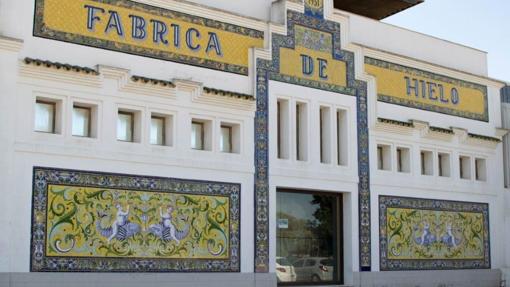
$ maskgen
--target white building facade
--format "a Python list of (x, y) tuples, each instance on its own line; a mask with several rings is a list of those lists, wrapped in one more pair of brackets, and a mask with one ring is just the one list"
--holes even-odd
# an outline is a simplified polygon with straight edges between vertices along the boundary
[(0, 286), (105, 286), (109, 285), (236, 286), (406, 286), (499, 286), (510, 263), (508, 199), (503, 138), (508, 127), (508, 90), (503, 83), (488, 77), (486, 53), (333, 8), (333, 1), (235, 1), (114, 1), (84, 0), (65, 2), (56, 0), (14, 1), (0, 0), (0, 161), (3, 199), (0, 203), (0, 221), (5, 231), (0, 240)]

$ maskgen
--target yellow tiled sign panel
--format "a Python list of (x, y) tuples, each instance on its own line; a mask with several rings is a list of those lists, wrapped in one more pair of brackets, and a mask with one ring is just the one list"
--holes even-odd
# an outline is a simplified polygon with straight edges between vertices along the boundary
[(386, 213), (387, 219), (384, 237), (388, 238), (387, 258), (391, 260), (483, 260), (485, 256), (485, 235), (488, 231), (484, 223), (483, 213), (470, 212), (457, 212), (388, 207)]
[(487, 91), (487, 87), (474, 83), (448, 77), (421, 70), (367, 57), (365, 60), (365, 71), (376, 78), (377, 82), (377, 86), (378, 100), (385, 102), (407, 106), (415, 108), (437, 112), (478, 120), (488, 121)]
[[(103, 47), (130, 53), (171, 60), (202, 66), (207, 61), (216, 63), (212, 68), (238, 73), (247, 74), (248, 60), (248, 49), (254, 47), (263, 47), (263, 32), (155, 7), (125, 0), (121, 1), (111, 0), (102, 1), (90, 0), (75, 0), (71, 1), (51, 0), (37, 0), (36, 18), (41, 18), (42, 22), (35, 30), (36, 35), (93, 46)], [(229, 68), (223, 65), (246, 68), (242, 69)]]
[(172, 193), (164, 193), (58, 185), (48, 185), (48, 202), (46, 214), (46, 254), (50, 257), (130, 258), (175, 259), (229, 259), (230, 230), (229, 197)]
[[(331, 54), (319, 51), (315, 51), (299, 46), (294, 50), (286, 48), (281, 48), (281, 66), (280, 73), (286, 75), (320, 82), (324, 82), (345, 87), (346, 85), (346, 66), (344, 62), (333, 60)], [(316, 59), (319, 58), (328, 60), (328, 79), (321, 79), (317, 70), (310, 76), (304, 76), (302, 70), (302, 59), (301, 57), (304, 53), (314, 59), (315, 65), (318, 65)]]
[(280, 48), (280, 74), (317, 82), (321, 82), (344, 87), (347, 86), (347, 74), (345, 62), (333, 59), (332, 52), (332, 35), (328, 33), (297, 25), (296, 24), (295, 29), (296, 44), (295, 49), (284, 48)]

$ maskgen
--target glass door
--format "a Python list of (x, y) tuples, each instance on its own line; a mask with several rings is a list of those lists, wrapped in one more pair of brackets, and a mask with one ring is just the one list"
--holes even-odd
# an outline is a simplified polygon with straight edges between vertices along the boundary
[(277, 245), (276, 274), (279, 285), (312, 285), (343, 284), (342, 225), (342, 207), (341, 194), (319, 193), (288, 190), (278, 190), (277, 195)]

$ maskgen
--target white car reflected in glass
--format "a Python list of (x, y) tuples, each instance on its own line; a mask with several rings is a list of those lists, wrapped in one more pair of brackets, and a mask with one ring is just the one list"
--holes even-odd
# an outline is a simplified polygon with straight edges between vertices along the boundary
[(296, 275), (294, 267), (286, 258), (282, 257), (277, 257), (276, 260), (276, 269), (277, 281), (280, 282), (295, 282), (296, 280)]
[(321, 257), (308, 257), (306, 258), (298, 259), (293, 263), (297, 277), (297, 281), (301, 281), (310, 282), (333, 281), (334, 263), (331, 258)]

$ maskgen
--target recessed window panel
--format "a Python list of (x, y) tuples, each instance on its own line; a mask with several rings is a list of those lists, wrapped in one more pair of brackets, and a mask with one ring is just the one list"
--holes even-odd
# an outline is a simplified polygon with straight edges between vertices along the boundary
[(42, 132), (51, 133), (55, 133), (55, 122), (56, 104), (51, 102), (37, 101), (35, 107), (35, 123), (34, 127), (35, 131)]
[(151, 120), (150, 139), (150, 144), (153, 145), (161, 145), (161, 146), (165, 145), (165, 118), (161, 117), (152, 116)]
[(276, 272), (278, 281), (281, 285), (290, 284), (305, 284), (317, 282), (342, 284), (342, 254), (341, 203), (341, 196), (318, 193), (309, 193), (280, 190), (277, 193), (277, 238), (276, 253), (277, 257)]
[(459, 164), (460, 178), (463, 179), (470, 180), (471, 178), (471, 158), (467, 156), (460, 156), (459, 159)]
[(438, 172), (439, 176), (444, 177), (450, 177), (450, 155), (446, 153), (438, 153)]
[(401, 173), (409, 173), (410, 171), (410, 148), (399, 147), (396, 149), (397, 157), (397, 171)]
[(308, 118), (307, 103), (296, 103), (296, 119), (295, 123), (296, 131), (296, 159), (299, 161), (307, 161), (308, 153), (307, 155), (308, 141), (308, 127), (307, 129), (308, 122)]
[(73, 106), (72, 125), (72, 134), (73, 136), (84, 137), (90, 137), (91, 112), (91, 108), (81, 107), (75, 106), (74, 108)]
[(475, 174), (476, 180), (481, 181), (485, 181), (487, 180), (486, 161), (485, 159), (478, 158), (476, 159), (475, 160)]
[(220, 151), (226, 153), (231, 153), (232, 151), (232, 127), (228, 126), (221, 126), (220, 145)]
[(387, 145), (379, 144), (377, 147), (377, 151), (378, 169), (381, 170), (385, 170), (390, 171), (392, 167), (391, 164), (391, 146)]
[(131, 142), (133, 141), (134, 123), (134, 114), (129, 112), (119, 112), (118, 114), (117, 129), (117, 140), (122, 141)]
[(289, 153), (290, 155), (289, 148), (289, 112), (290, 106), (288, 100), (278, 99), (277, 104), (277, 113), (276, 117), (277, 121), (277, 157), (280, 159), (289, 159)]
[(421, 151), (420, 154), (421, 174), (430, 176), (434, 175), (433, 160), (433, 152), (429, 151)]
[(191, 139), (191, 148), (193, 149), (200, 150), (204, 150), (204, 124), (200, 122), (192, 122)]

